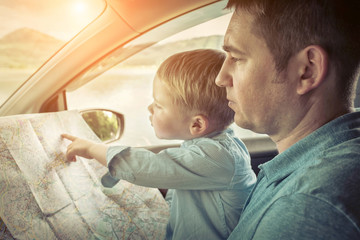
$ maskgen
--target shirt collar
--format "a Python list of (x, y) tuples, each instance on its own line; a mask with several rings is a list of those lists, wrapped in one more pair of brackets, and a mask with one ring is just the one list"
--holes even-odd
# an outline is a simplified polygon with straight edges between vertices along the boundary
[(326, 124), (296, 143), (286, 150), (268, 162), (259, 166), (262, 172), (261, 176), (264, 175), (269, 183), (270, 184), (276, 181), (283, 179), (299, 168), (310, 164), (322, 154), (324, 154), (324, 150), (352, 138), (359, 137), (359, 132), (355, 133), (351, 129), (358, 128), (360, 132), (360, 113), (358, 110), (357, 112), (349, 113), (337, 118)]
[(232, 129), (230, 128), (226, 128), (225, 130), (217, 131), (210, 133), (204, 136), (206, 138), (213, 138), (219, 135), (229, 133), (227, 134), (234, 135), (234, 133)]
[(232, 129), (231, 128), (227, 128), (227, 129), (219, 131), (215, 131), (210, 133), (206, 135), (201, 137), (188, 140), (186, 140), (180, 145), (185, 146), (187, 146), (193, 144), (200, 139), (204, 138), (208, 138), (213, 139), (222, 138), (224, 134), (228, 134), (232, 136), (234, 136), (234, 133)]

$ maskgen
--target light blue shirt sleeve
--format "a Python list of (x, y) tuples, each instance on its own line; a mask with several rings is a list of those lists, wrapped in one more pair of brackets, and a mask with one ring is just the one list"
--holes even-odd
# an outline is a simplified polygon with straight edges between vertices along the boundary
[(229, 189), (234, 171), (234, 162), (233, 157), (230, 152), (224, 150), (224, 148), (217, 142), (207, 138), (202, 138), (194, 144), (177, 148), (172, 148), (166, 149), (156, 154), (146, 149), (120, 146), (113, 146), (108, 149), (107, 157), (109, 173), (103, 177), (102, 182), (104, 186), (109, 187), (113, 186), (119, 179), (123, 179), (138, 185), (149, 187), (185, 189), (218, 190), (224, 190)]

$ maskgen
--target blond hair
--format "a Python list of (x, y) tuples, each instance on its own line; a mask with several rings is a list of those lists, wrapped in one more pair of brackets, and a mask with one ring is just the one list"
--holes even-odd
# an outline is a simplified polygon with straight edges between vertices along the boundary
[(226, 57), (225, 53), (218, 50), (210, 49), (199, 49), (175, 54), (166, 59), (160, 66), (157, 72), (157, 78), (168, 86), (172, 94), (173, 102), (188, 111), (194, 111), (204, 115), (218, 125), (220, 129), (224, 129), (233, 122), (234, 112), (228, 106), (228, 101), (226, 98), (226, 89), (218, 87), (215, 83), (216, 78)]

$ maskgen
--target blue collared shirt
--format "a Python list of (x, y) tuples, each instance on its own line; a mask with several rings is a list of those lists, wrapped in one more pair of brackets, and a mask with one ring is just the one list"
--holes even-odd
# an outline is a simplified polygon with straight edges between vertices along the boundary
[(258, 176), (258, 180), (248, 199), (238, 225), (228, 239), (264, 239), (268, 240), (287, 239), (315, 239), (319, 240), (352, 239), (360, 239), (360, 111), (344, 115), (328, 123), (298, 142), (270, 161), (260, 166), (261, 170)]
[(228, 130), (205, 137), (184, 141), (179, 148), (171, 148), (163, 150), (157, 154), (144, 149), (118, 146), (110, 147), (107, 153), (107, 159), (110, 174), (105, 175), (102, 180), (104, 186), (112, 187), (120, 178), (142, 186), (170, 189), (175, 189), (168, 192), (171, 196), (170, 211), (170, 218), (166, 233), (166, 239), (226, 239), (238, 222), (242, 209), (247, 197), (256, 181), (256, 177), (251, 168), (249, 154), (243, 142), (234, 136), (232, 130)]

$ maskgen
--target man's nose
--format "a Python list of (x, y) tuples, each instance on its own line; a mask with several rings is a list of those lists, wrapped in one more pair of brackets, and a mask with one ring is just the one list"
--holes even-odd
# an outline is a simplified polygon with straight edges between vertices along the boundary
[(229, 72), (228, 65), (227, 67), (226, 63), (225, 61), (222, 67), (215, 80), (216, 85), (220, 87), (232, 87), (232, 77), (230, 73)]

